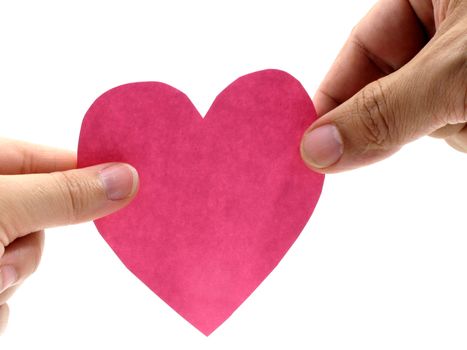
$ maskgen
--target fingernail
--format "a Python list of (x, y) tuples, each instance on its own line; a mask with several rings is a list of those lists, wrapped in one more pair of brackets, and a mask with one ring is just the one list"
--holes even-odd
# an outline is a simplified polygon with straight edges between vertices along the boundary
[(316, 168), (325, 168), (337, 162), (343, 154), (343, 145), (342, 138), (338, 129), (334, 124), (326, 124), (315, 129), (305, 134), (302, 141), (302, 152), (305, 159), (307, 161)]
[(132, 167), (126, 164), (113, 164), (99, 171), (99, 176), (104, 188), (106, 195), (109, 200), (120, 200), (128, 198), (136, 191), (138, 180), (138, 175), (136, 170)]
[(10, 265), (7, 265), (0, 267), (0, 293), (1, 293), (10, 287), (16, 282), (18, 277), (16, 271), (14, 267)]

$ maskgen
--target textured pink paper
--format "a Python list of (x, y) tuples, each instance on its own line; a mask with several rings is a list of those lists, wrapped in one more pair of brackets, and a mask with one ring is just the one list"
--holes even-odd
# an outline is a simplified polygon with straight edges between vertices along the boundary
[(138, 196), (126, 209), (94, 222), (100, 233), (126, 266), (154, 292), (176, 311), (207, 336), (226, 320), (272, 271), (299, 235), (313, 211), (321, 192), (324, 176), (310, 171), (301, 160), (299, 146), (302, 133), (317, 117), (311, 100), (300, 83), (289, 74), (276, 70), (265, 70), (241, 77), (225, 89), (215, 100), (204, 119), (185, 95), (171, 86), (156, 82), (133, 83), (114, 88), (100, 96), (89, 109), (83, 121), (79, 144), (79, 166), (83, 167), (104, 162), (119, 161), (131, 163), (139, 172), (141, 184)]

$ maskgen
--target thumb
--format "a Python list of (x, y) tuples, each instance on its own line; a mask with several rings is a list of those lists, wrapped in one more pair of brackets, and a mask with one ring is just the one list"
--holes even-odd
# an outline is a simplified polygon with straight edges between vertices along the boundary
[(138, 187), (138, 176), (136, 170), (127, 164), (119, 163), (109, 163), (85, 168), (53, 173), (4, 176), (0, 176), (0, 239), (5, 239), (7, 244), (21, 236), (50, 227), (77, 223), (94, 219), (104, 216), (124, 207), (134, 198)]
[(305, 133), (302, 140), (301, 149), (302, 156), (308, 166), (321, 172), (331, 173), (352, 169), (376, 162), (389, 156), (398, 150), (405, 144), (419, 137), (430, 133), (442, 126), (439, 106), (446, 103), (439, 100), (440, 96), (435, 96), (436, 92), (424, 74), (417, 74), (413, 68), (406, 66), (397, 72), (369, 84), (354, 96), (316, 121)]

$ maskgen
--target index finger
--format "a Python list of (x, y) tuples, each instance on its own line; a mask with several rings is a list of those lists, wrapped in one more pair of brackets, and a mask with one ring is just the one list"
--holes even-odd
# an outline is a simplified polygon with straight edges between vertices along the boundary
[(50, 147), (23, 142), (4, 138), (0, 138), (0, 175), (26, 174), (31, 173), (48, 173), (58, 171), (62, 171), (76, 168), (76, 153), (66, 150), (57, 149)]
[(347, 100), (369, 83), (393, 72), (401, 67), (417, 54), (427, 41), (433, 30), (432, 18), (430, 16), (431, 1), (418, 1), (416, 7), (412, 6), (409, 0), (380, 0), (354, 29), (317, 91), (313, 100), (319, 116), (323, 115)]

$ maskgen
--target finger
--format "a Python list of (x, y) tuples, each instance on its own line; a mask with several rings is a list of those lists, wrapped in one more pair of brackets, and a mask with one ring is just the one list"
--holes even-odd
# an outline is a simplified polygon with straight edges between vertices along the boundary
[[(307, 164), (313, 169), (321, 172), (332, 173), (359, 167), (384, 159), (398, 150), (405, 144), (417, 138), (431, 133), (455, 119), (460, 117), (462, 104), (458, 104), (459, 108), (451, 113), (447, 111), (450, 105), (445, 101), (459, 101), (459, 97), (454, 97), (454, 87), (459, 85), (451, 83), (452, 79), (440, 78), (444, 71), (435, 72), (437, 67), (411, 62), (399, 71), (368, 85), (353, 97), (316, 121), (304, 135), (301, 146), (302, 156)], [(423, 68), (433, 69), (434, 74), (427, 79), (419, 70)], [(438, 82), (434, 86), (433, 81)]]
[[(390, 74), (367, 85), (351, 98), (319, 119), (306, 131), (301, 144), (302, 156), (309, 167), (322, 173), (333, 173), (360, 167), (386, 158), (408, 143), (422, 136), (430, 134), (446, 125), (463, 123), (467, 122), (465, 103), (465, 56), (464, 23), (446, 19), (443, 28), (411, 61), (395, 72)], [(454, 17), (462, 15), (466, 7), (460, 9)]]
[(57, 149), (45, 146), (38, 145), (2, 138), (0, 138), (0, 174), (6, 175), (13, 174), (46, 173), (57, 171), (62, 171), (76, 168), (76, 154), (70, 151)]
[(467, 126), (463, 126), (465, 127), (457, 133), (446, 138), (446, 142), (452, 147), (459, 151), (467, 153)]
[(460, 132), (466, 125), (466, 123), (461, 123), (457, 124), (450, 124), (446, 125), (443, 127), (434, 131), (434, 132), (429, 135), (436, 138), (447, 138), (456, 134)]
[[(413, 8), (407, 0), (380, 0), (354, 29), (316, 93), (313, 99), (318, 115), (323, 115), (347, 100), (369, 83), (385, 76), (397, 70), (413, 58), (426, 43), (428, 39), (425, 29)], [(421, 8), (419, 12), (423, 12), (423, 19), (428, 22), (433, 21), (430, 17), (425, 15), (425, 9)], [(431, 27), (432, 23), (426, 23)]]
[(95, 219), (109, 214), (129, 204), (136, 194), (138, 187), (138, 176), (136, 170), (128, 164), (118, 163), (108, 163), (86, 168), (45, 174), (16, 175), (0, 177), (0, 226), (0, 239), (3, 238), (5, 245), (22, 236), (49, 227), (72, 224)]
[(21, 283), (36, 270), (40, 262), (42, 254), (44, 239), (44, 231), (39, 231), (14, 240), (7, 248), (0, 260), (0, 303), (3, 301), (2, 296), (6, 290), (13, 286)]
[(0, 336), (5, 330), (8, 322), (9, 312), (9, 308), (7, 304), (2, 304), (4, 305), (0, 305)]
[(13, 295), (16, 291), (20, 285), (18, 284), (13, 286), (12, 286), (4, 291), (4, 292), (0, 294), (0, 305), (5, 304)]

